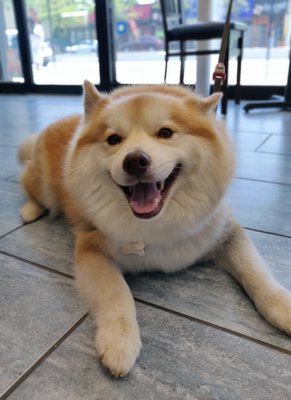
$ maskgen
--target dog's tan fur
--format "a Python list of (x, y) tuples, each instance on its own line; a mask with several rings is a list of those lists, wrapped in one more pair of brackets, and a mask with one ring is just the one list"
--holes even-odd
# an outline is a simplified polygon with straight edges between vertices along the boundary
[[(29, 138), (20, 148), (20, 158), (24, 165), (24, 170), (21, 180), (29, 198), (20, 211), (24, 222), (34, 221), (47, 209), (53, 214), (64, 212), (72, 224), (76, 233), (75, 267), (76, 283), (89, 305), (97, 324), (96, 345), (97, 352), (103, 364), (116, 376), (124, 376), (132, 368), (140, 351), (141, 344), (132, 295), (122, 275), (124, 271), (135, 272), (155, 269), (167, 272), (180, 270), (203, 258), (212, 259), (241, 283), (262, 315), (272, 324), (291, 335), (291, 294), (274, 280), (265, 266), (264, 262), (240, 226), (234, 219), (224, 200), (224, 195), (233, 174), (234, 162), (232, 147), (223, 124), (216, 120), (212, 111), (221, 96), (215, 94), (203, 100), (184, 87), (171, 87), (163, 85), (119, 88), (108, 95), (98, 93), (93, 85), (85, 80), (84, 89), (84, 116), (77, 115), (63, 119), (51, 125), (38, 136)], [(123, 162), (126, 156), (137, 150), (149, 154), (151, 162), (144, 179), (155, 182), (162, 181), (168, 177), (177, 163), (181, 164), (181, 170), (168, 192), (160, 213), (152, 218), (144, 219), (135, 215), (120, 186), (129, 186), (137, 184), (137, 178), (127, 173), (123, 167)], [(175, 134), (167, 139), (159, 137), (158, 132), (163, 127), (170, 128)], [(113, 134), (119, 134), (122, 143), (109, 145), (106, 139)]]

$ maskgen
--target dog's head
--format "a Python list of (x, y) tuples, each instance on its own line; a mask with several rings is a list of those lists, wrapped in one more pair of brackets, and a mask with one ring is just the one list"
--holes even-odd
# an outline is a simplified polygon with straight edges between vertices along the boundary
[(66, 166), (67, 181), (74, 195), (92, 220), (99, 224), (112, 219), (119, 221), (124, 229), (134, 221), (155, 221), (155, 226), (161, 219), (164, 226), (191, 221), (199, 224), (217, 205), (225, 191), (233, 172), (233, 158), (230, 144), (222, 123), (215, 121), (213, 110), (220, 98), (219, 93), (203, 99), (189, 90), (178, 86), (152, 85), (120, 88), (107, 95), (100, 94), (87, 80), (84, 85), (84, 119), (72, 142)]

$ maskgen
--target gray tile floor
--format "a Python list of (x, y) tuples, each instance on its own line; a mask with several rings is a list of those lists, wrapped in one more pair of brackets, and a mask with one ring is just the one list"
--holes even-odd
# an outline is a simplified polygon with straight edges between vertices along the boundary
[[(199, 265), (179, 274), (168, 276), (156, 273), (127, 278), (135, 297), (144, 350), (130, 376), (122, 380), (113, 379), (98, 364), (93, 346), (94, 326), (74, 288), (72, 272), (73, 238), (64, 220), (51, 221), (46, 218), (24, 227), (19, 217), (19, 208), (23, 200), (23, 195), (18, 183), (19, 168), (16, 158), (17, 145), (28, 135), (39, 130), (57, 118), (81, 110), (81, 98), (64, 96), (18, 96), (0, 95), (0, 294), (1, 306), (0, 347), (0, 393), (3, 398), (24, 400), (81, 399), (127, 400), (162, 399), (186, 400), (291, 399), (291, 339), (268, 324), (258, 314), (242, 289), (228, 275), (211, 265)], [(250, 114), (244, 114), (241, 107), (231, 105), (227, 120), (238, 154), (238, 169), (228, 195), (238, 218), (268, 262), (277, 279), (291, 291), (291, 114), (277, 110), (255, 111)]]

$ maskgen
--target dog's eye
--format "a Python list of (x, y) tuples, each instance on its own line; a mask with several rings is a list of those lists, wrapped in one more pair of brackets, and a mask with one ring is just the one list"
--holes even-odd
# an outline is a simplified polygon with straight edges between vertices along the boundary
[(158, 133), (158, 137), (161, 138), (168, 139), (172, 137), (174, 132), (171, 129), (167, 128), (161, 128)]
[(122, 138), (117, 134), (114, 134), (110, 135), (107, 139), (107, 143), (110, 145), (114, 145), (119, 144), (122, 140)]

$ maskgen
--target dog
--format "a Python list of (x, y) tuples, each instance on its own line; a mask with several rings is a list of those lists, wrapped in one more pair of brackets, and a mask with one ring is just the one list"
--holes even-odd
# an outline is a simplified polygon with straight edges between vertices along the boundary
[(214, 110), (221, 96), (217, 93), (205, 98), (200, 97), (187, 88), (180, 86), (153, 85), (121, 87), (108, 94), (100, 94), (89, 81), (84, 81), (84, 115), (73, 115), (50, 125), (39, 135), (29, 137), (20, 147), (19, 156), (24, 165), (21, 182), (27, 194), (27, 200), (21, 209), (21, 216), (26, 223), (36, 220), (47, 210), (54, 216), (64, 211), (75, 232), (75, 271), (76, 285), (87, 302), (96, 321), (97, 329), (95, 345), (102, 364), (116, 377), (125, 376), (132, 369), (141, 350), (141, 342), (134, 301), (122, 273), (158, 270), (166, 273), (182, 270), (200, 260), (211, 260), (228, 272), (242, 285), (260, 313), (270, 324), (291, 335), (291, 293), (274, 280), (254, 246), (234, 217), (224, 198), (234, 172), (235, 163), (232, 145), (223, 122), (216, 119)]

